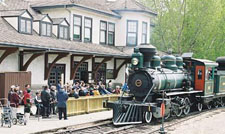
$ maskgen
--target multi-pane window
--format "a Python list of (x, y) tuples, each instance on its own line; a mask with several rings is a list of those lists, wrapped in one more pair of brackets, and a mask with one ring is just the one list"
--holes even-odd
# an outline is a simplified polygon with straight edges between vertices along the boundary
[(104, 21), (100, 21), (100, 44), (106, 44), (107, 38), (107, 22)]
[(147, 24), (148, 23), (144, 22), (142, 24), (142, 43), (147, 43)]
[(113, 23), (109, 23), (108, 28), (108, 44), (110, 45), (114, 45), (115, 41), (115, 24)]
[(44, 36), (51, 36), (52, 32), (52, 24), (50, 23), (45, 22), (41, 22), (41, 35)]
[(138, 21), (132, 20), (128, 20), (127, 23), (127, 45), (134, 46), (138, 45), (137, 44), (137, 40), (138, 30)]
[(82, 16), (80, 16), (74, 15), (74, 24), (73, 39), (76, 40), (81, 41), (82, 37), (81, 38), (82, 32)]
[(67, 26), (59, 25), (59, 38), (64, 39), (69, 39), (68, 37), (69, 33), (68, 35), (69, 31), (69, 27)]
[(32, 32), (32, 20), (28, 18), (25, 18), (21, 17), (20, 20), (20, 24), (19, 28), (21, 33), (31, 34)]
[(86, 18), (85, 16), (84, 21), (84, 41), (87, 42), (91, 42), (92, 40), (92, 19), (90, 18)]

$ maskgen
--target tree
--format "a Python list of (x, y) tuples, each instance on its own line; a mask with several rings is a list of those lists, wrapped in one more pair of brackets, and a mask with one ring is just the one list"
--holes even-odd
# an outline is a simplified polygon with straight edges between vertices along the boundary
[(214, 60), (219, 56), (225, 55), (225, 42), (224, 38), (225, 32), (225, 28), (224, 24), (225, 20), (225, 0), (163, 0), (143, 0), (144, 3), (158, 13), (156, 20), (156, 26), (153, 33), (152, 38), (152, 44), (156, 46), (159, 50), (163, 51), (167, 51), (172, 48), (173, 53), (181, 54), (185, 52), (194, 52), (194, 57), (199, 58), (204, 58)]

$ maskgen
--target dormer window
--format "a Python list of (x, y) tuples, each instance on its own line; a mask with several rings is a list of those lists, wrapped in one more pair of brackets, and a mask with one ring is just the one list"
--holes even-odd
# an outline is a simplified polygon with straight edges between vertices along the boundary
[(56, 38), (63, 39), (69, 40), (70, 38), (70, 33), (69, 35), (70, 31), (70, 26), (66, 19), (64, 18), (52, 18), (53, 25), (52, 30), (53, 28), (53, 34), (54, 34), (58, 37)]
[(68, 37), (69, 31), (69, 27), (67, 26), (59, 25), (59, 38), (64, 39), (70, 39)]
[(30, 13), (26, 10), (22, 12), (20, 16), (17, 17), (19, 18), (18, 21), (19, 22), (18, 25), (19, 23), (18, 27), (18, 31), (21, 33), (28, 34), (32, 34), (33, 27), (32, 26), (33, 18)]
[(19, 28), (19, 32), (27, 34), (32, 34), (32, 19), (21, 17), (20, 16), (19, 24), (20, 22)]
[(52, 34), (52, 24), (47, 22), (41, 22), (41, 34), (42, 36), (46, 36), (50, 37)]

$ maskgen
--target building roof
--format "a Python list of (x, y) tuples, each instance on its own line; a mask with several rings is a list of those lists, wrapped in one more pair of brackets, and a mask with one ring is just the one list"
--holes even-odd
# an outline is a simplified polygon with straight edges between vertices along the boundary
[(85, 43), (72, 41), (59, 39), (48, 37), (40, 36), (34, 32), (33, 33), (32, 35), (22, 34), (18, 32), (12, 27), (2, 18), (0, 16), (0, 26), (1, 24), (0, 31), (0, 45), (16, 47), (31, 48), (47, 50), (54, 51), (69, 52), (74, 53), (87, 54), (100, 55), (104, 56), (125, 57), (129, 57), (129, 55), (125, 54), (115, 47), (112, 46), (95, 44)]
[(5, 16), (3, 17), (8, 16), (19, 16), (25, 12), (27, 10), (23, 9), (21, 10), (13, 10), (1, 11), (0, 9), (0, 16)]
[(107, 6), (106, 6), (107, 4), (105, 0), (56, 0), (32, 0), (31, 3), (32, 8), (36, 9), (37, 10), (45, 8), (59, 8), (72, 7), (76, 7), (84, 9), (95, 12), (106, 15), (118, 18), (122, 17), (120, 15), (114, 12)]
[(51, 18), (53, 22), (54, 25), (57, 25), (61, 23), (66, 19), (64, 18)]
[(143, 12), (148, 13), (153, 15), (157, 15), (157, 13), (152, 10), (148, 7), (145, 6), (141, 3), (136, 0), (116, 0), (116, 1), (111, 3), (109, 6), (111, 10), (116, 12), (127, 11), (139, 12)]
[(104, 14), (119, 18), (121, 17), (119, 14), (119, 12), (123, 11), (127, 11), (142, 12), (149, 13), (153, 15), (157, 15), (156, 12), (153, 11), (136, 0), (117, 0), (113, 1), (101, 0), (56, 0), (29, 0), (32, 1), (31, 4), (34, 9), (51, 8), (58, 8), (73, 7), (73, 6), (87, 9), (88, 10), (96, 11), (99, 13), (104, 13)]

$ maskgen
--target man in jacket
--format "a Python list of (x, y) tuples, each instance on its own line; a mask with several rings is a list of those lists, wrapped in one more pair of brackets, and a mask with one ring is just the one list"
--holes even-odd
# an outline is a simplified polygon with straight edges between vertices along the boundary
[(44, 86), (44, 88), (42, 92), (41, 93), (41, 99), (43, 106), (43, 116), (42, 114), (43, 118), (45, 118), (47, 117), (48, 119), (50, 112), (50, 95), (47, 90), (48, 90), (48, 86)]
[(57, 105), (59, 114), (59, 120), (63, 119), (62, 118), (62, 113), (64, 116), (64, 120), (67, 120), (67, 104), (66, 104), (68, 99), (68, 95), (67, 94), (64, 90), (65, 89), (61, 89), (57, 92), (57, 96), (56, 94), (58, 103)]

